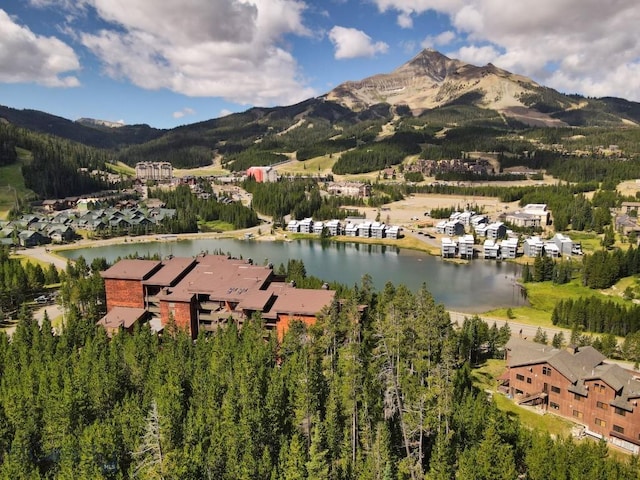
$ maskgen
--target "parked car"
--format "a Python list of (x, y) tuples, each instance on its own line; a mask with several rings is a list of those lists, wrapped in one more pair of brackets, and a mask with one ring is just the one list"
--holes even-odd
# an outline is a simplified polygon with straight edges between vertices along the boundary
[(45, 295), (41, 295), (35, 299), (35, 302), (39, 304), (45, 304), (49, 302), (49, 297), (48, 297)]

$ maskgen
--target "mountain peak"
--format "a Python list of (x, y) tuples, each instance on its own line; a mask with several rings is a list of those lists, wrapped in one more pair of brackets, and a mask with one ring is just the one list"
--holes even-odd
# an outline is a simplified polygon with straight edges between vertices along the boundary
[[(428, 48), (421, 51), (413, 58), (390, 73), (375, 75), (356, 82), (344, 82), (326, 95), (327, 99), (341, 104), (355, 111), (363, 110), (375, 104), (383, 103), (408, 106), (414, 114), (419, 114), (427, 110), (453, 104), (465, 104), (497, 111), (506, 116), (513, 116), (525, 123), (540, 125), (558, 126), (564, 124), (545, 113), (533, 110), (531, 105), (541, 98), (540, 86), (527, 77), (513, 74), (490, 63), (484, 66), (475, 66), (456, 59), (452, 59), (433, 49)], [(556, 92), (562, 104), (561, 109), (567, 108), (576, 103), (570, 99)]]
[(116, 122), (104, 120), (83, 117), (76, 120), (76, 123), (91, 127), (97, 127), (120, 128), (126, 125), (121, 121)]

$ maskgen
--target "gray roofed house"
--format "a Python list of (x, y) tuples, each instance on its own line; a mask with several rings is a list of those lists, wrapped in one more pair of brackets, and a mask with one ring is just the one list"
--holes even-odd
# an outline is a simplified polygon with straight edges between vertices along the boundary
[(49, 238), (35, 231), (24, 230), (18, 233), (18, 237), (20, 245), (24, 247), (31, 247), (45, 244), (50, 242)]

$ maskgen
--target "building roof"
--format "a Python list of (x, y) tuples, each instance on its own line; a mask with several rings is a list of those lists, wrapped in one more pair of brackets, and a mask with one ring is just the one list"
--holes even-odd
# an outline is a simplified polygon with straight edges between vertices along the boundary
[(256, 291), (250, 292), (244, 297), (243, 297), (237, 307), (237, 309), (256, 311), (261, 311), (266, 308), (273, 297), (273, 292), (268, 290), (260, 290)]
[(114, 307), (103, 317), (97, 323), (108, 329), (123, 327), (127, 330), (143, 317), (144, 317), (147, 311), (143, 308), (123, 307)]
[(144, 280), (150, 277), (161, 265), (161, 261), (151, 260), (127, 259), (123, 259), (105, 271), (101, 272), (101, 276), (106, 279)]
[(575, 353), (554, 348), (550, 346), (515, 338), (511, 338), (507, 343), (506, 347), (510, 352), (508, 364), (509, 368), (536, 364), (547, 363), (554, 368), (574, 384), (580, 379), (584, 379), (593, 372), (596, 367), (602, 364), (606, 357), (591, 346), (580, 347)]
[(501, 245), (501, 246), (516, 247), (517, 249), (518, 243), (518, 239), (516, 238), (510, 238), (502, 240)]
[(258, 290), (264, 289), (273, 273), (269, 267), (252, 265), (245, 260), (231, 259), (222, 255), (207, 255), (196, 259), (197, 265), (178, 283), (172, 288), (161, 293), (161, 297), (170, 300), (187, 301), (195, 294), (208, 294), (211, 300), (238, 302), (249, 296)]
[(184, 273), (188, 269), (197, 261), (193, 258), (179, 257), (175, 257), (168, 260), (162, 261), (162, 267), (150, 277), (142, 282), (147, 285), (168, 286), (172, 286)]
[(284, 286), (276, 289), (277, 293), (277, 298), (268, 313), (308, 316), (314, 316), (325, 306), (330, 305), (334, 298), (336, 292), (332, 290), (316, 289), (301, 289)]

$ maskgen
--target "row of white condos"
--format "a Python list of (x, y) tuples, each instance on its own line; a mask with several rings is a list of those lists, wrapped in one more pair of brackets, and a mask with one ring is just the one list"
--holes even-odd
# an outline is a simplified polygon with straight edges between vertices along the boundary
[(314, 221), (310, 218), (306, 218), (302, 220), (291, 220), (287, 226), (287, 231), (294, 233), (307, 233), (320, 235), (326, 229), (328, 235), (333, 236), (343, 235), (352, 237), (369, 238), (382, 238), (399, 239), (400, 227), (396, 226), (390, 226), (380, 222), (360, 221), (362, 222), (348, 221), (344, 225), (338, 220), (330, 220), (325, 222), (319, 221)]
[[(572, 241), (568, 236), (558, 233), (553, 238), (545, 240), (538, 236), (526, 237), (522, 243), (522, 255), (529, 257), (547, 256), (554, 258), (573, 255), (582, 255), (581, 245)], [(492, 238), (486, 238), (479, 249), (484, 259), (514, 259), (519, 253), (519, 243), (517, 237), (510, 237), (500, 240)], [(441, 257), (446, 258), (453, 258), (458, 257), (468, 259), (475, 258), (474, 235), (466, 234), (456, 238), (446, 237), (441, 238)]]

